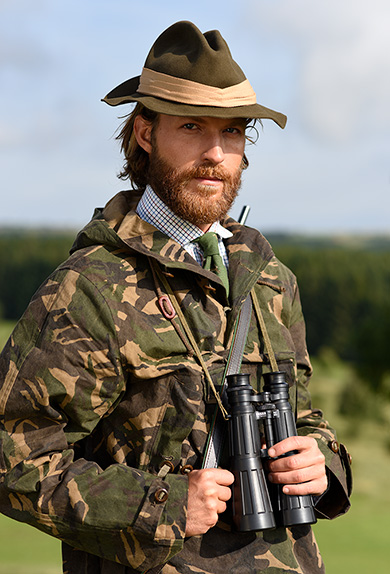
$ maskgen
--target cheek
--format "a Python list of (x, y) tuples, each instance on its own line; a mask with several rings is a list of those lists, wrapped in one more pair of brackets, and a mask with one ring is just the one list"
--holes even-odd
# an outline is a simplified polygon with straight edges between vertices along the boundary
[(244, 149), (241, 153), (229, 154), (226, 161), (226, 167), (232, 171), (232, 172), (236, 172), (237, 170), (241, 168), (244, 153)]
[(193, 148), (188, 149), (188, 146), (182, 145), (184, 146), (170, 146), (169, 148), (165, 148), (161, 156), (174, 170), (178, 170), (180, 172), (190, 168), (193, 168), (196, 162)]
[(241, 165), (242, 161), (245, 151), (245, 140), (241, 140), (243, 141), (231, 142), (227, 146), (225, 151), (226, 157), (225, 161), (233, 170), (238, 169)]

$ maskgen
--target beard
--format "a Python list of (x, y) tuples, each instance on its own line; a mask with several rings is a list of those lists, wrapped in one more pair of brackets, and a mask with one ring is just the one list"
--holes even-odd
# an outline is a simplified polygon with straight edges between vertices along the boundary
[[(219, 165), (215, 166), (204, 165), (184, 170), (175, 169), (169, 163), (161, 157), (155, 145), (149, 157), (148, 182), (156, 193), (175, 214), (195, 225), (209, 224), (224, 219), (233, 204), (241, 185), (241, 175), (244, 168), (239, 167), (233, 175), (225, 168)], [(221, 180), (223, 184), (223, 190), (218, 199), (212, 199), (216, 191), (214, 186), (198, 184), (195, 191), (188, 189), (188, 184), (195, 178), (216, 178)]]

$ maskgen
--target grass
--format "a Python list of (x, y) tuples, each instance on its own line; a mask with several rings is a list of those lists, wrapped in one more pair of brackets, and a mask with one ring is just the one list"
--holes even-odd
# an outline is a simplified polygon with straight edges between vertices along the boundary
[[(360, 385), (352, 368), (331, 355), (324, 354), (319, 360), (314, 361), (315, 375), (312, 392), (314, 406), (321, 406), (334, 427), (338, 429), (338, 438), (347, 445), (353, 459), (354, 492), (352, 498), (352, 507), (346, 515), (331, 521), (319, 520), (314, 529), (324, 559), (327, 574), (365, 574), (371, 571), (379, 574), (387, 572), (389, 567), (389, 538), (390, 492), (388, 485), (390, 473), (389, 428), (389, 406), (382, 404), (380, 416), (366, 419), (363, 408), (358, 418), (340, 416), (339, 409), (343, 388)], [(0, 515), (0, 574), (61, 574), (60, 543), (30, 527), (16, 522)], [(5, 325), (0, 323), (0, 349), (14, 326), (10, 323)], [(367, 397), (367, 401), (374, 399)]]
[[(329, 355), (313, 362), (315, 374), (313, 400), (315, 406), (321, 406), (337, 431), (339, 440), (346, 444), (352, 458), (353, 479), (354, 483), (351, 508), (347, 514), (332, 521), (320, 521), (313, 527), (325, 562), (327, 574), (364, 574), (371, 571), (377, 573), (388, 572), (389, 564), (389, 533), (388, 529), (390, 509), (390, 489), (388, 488), (390, 472), (389, 431), (389, 406), (381, 404), (381, 410), (378, 414), (378, 418), (365, 418), (363, 407), (359, 418), (340, 416), (339, 409), (343, 388), (356, 388), (359, 384), (353, 369), (333, 356)], [(367, 396), (367, 404), (378, 399)]]
[(365, 574), (370, 571), (380, 574), (388, 572), (389, 564), (389, 505), (383, 505), (376, 499), (375, 495), (364, 497), (353, 495), (351, 509), (347, 514), (332, 521), (320, 521), (313, 527), (326, 567), (326, 574)]
[(62, 572), (60, 542), (27, 525), (19, 523), (0, 514), (0, 574), (59, 574)]
[(0, 323), (0, 349), (2, 349), (8, 338), (13, 329), (15, 322), (1, 320)]

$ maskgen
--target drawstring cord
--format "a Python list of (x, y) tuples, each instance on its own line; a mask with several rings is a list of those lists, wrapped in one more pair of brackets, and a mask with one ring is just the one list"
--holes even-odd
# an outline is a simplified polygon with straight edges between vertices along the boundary
[[(172, 305), (188, 339), (193, 348), (189, 346), (187, 341), (185, 341), (184, 334), (178, 325), (171, 319), (172, 324), (178, 333), (181, 339), (185, 345), (187, 350), (190, 350), (192, 355), (195, 353), (202, 368), (207, 381), (210, 386), (225, 420), (228, 420), (228, 414), (223, 404), (220, 396), (216, 389), (200, 350), (182, 311), (175, 295), (169, 283), (154, 260), (150, 259), (150, 263), (153, 275), (156, 285), (156, 291), (159, 299), (159, 305), (165, 317), (164, 309), (163, 311), (166, 301), (159, 285), (157, 289), (157, 278), (159, 279), (167, 293), (167, 297)], [(165, 302), (160, 304), (160, 300)]]
[(189, 356), (191, 357), (195, 354), (192, 348), (189, 344), (187, 339), (185, 335), (178, 324), (173, 320), (176, 316), (176, 311), (173, 305), (169, 296), (163, 293), (160, 287), (159, 282), (157, 276), (157, 272), (161, 272), (157, 266), (156, 262), (149, 258), (149, 261), (155, 285), (155, 287), (158, 299), (158, 305), (163, 315), (166, 319), (170, 320), (178, 335), (185, 347)]

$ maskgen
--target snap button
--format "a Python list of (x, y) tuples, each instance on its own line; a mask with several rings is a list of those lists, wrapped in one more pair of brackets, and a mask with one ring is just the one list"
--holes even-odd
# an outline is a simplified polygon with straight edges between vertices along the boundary
[(192, 465), (188, 464), (181, 467), (180, 472), (183, 475), (189, 474), (193, 469)]
[(165, 466), (169, 468), (167, 468), (167, 473), (170, 473), (174, 471), (174, 465), (170, 460), (164, 459), (164, 460), (160, 462), (159, 469), (161, 469)]
[(156, 502), (159, 503), (164, 503), (168, 498), (168, 493), (167, 489), (163, 488), (159, 488), (155, 493), (154, 497)]
[(339, 443), (335, 440), (334, 440), (330, 442), (330, 446), (331, 450), (335, 453), (338, 453), (339, 451)]

